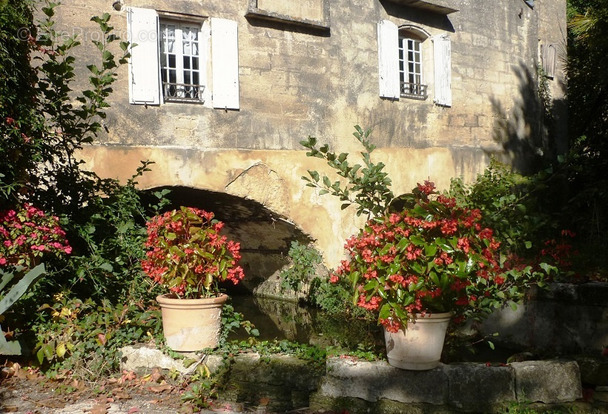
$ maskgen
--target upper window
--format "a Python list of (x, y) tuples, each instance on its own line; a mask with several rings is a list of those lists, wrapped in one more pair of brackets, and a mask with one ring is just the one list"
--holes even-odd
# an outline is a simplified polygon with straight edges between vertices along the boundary
[(427, 95), (427, 85), (423, 83), (422, 42), (418, 39), (406, 36), (399, 36), (399, 66), (400, 88), (400, 96), (418, 99), (426, 99)]
[(201, 57), (199, 53), (199, 37), (200, 25), (184, 24), (161, 21), (160, 56), (160, 66), (163, 96), (165, 101), (204, 101), (203, 94), (205, 86), (202, 82), (201, 69)]
[(239, 109), (238, 56), (238, 46), (237, 25), (235, 21), (217, 18), (181, 20), (181, 16), (164, 14), (160, 16), (154, 9), (128, 8), (128, 33), (131, 44), (131, 57), (129, 63), (129, 95), (131, 104), (141, 104), (158, 105), (168, 101), (195, 102), (222, 109)]
[[(433, 93), (434, 101), (437, 105), (446, 106), (452, 106), (451, 83), (451, 45), (449, 37), (445, 35), (431, 37), (427, 32), (422, 29), (409, 26), (400, 29), (393, 23), (386, 19), (378, 23), (379, 75), (379, 91), (381, 97), (397, 100), (401, 98), (426, 99), (429, 93)], [(432, 82), (426, 82), (427, 78), (432, 78)], [(432, 46), (428, 43), (430, 38), (432, 42)]]

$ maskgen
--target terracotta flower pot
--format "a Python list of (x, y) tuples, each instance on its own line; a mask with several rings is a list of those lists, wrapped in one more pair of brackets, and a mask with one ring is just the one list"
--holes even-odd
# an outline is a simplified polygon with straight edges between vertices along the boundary
[(451, 317), (451, 313), (437, 313), (433, 314), (427, 314), (423, 317), (418, 315), (415, 319), (409, 321), (405, 330), (400, 330), (396, 333), (392, 333), (385, 330), (385, 340), (387, 352), (387, 356), (389, 364), (399, 368), (411, 370), (427, 370), (432, 369), (439, 365), (441, 355), (448, 325)]
[(223, 294), (217, 297), (196, 299), (181, 299), (173, 298), (168, 295), (161, 295), (156, 298), (161, 307), (162, 315), (163, 331), (168, 347), (177, 352), (193, 352), (208, 348), (217, 348), (221, 326), (221, 313), (223, 305), (228, 299), (227, 295)]

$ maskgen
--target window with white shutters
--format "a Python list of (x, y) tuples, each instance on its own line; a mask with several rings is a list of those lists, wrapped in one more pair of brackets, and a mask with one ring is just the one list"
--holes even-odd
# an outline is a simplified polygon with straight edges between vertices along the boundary
[(434, 103), (443, 106), (452, 106), (451, 83), (451, 44), (448, 35), (442, 35), (433, 37), (424, 29), (411, 25), (404, 25), (400, 27), (388, 20), (382, 20), (378, 24), (379, 88), (379, 96), (395, 100), (405, 98), (422, 100), (426, 99), (430, 90), (434, 93)]
[(160, 67), (164, 101), (192, 101), (199, 102), (203, 101), (203, 92), (205, 87), (201, 74), (201, 58), (199, 40), (200, 25), (184, 24), (173, 22), (161, 22), (160, 27)]
[(190, 21), (174, 14), (158, 14), (155, 10), (131, 7), (128, 11), (128, 31), (131, 44), (131, 58), (129, 64), (129, 81), (130, 103), (135, 104), (158, 105), (164, 102), (194, 102), (224, 109), (239, 109), (238, 50), (237, 23), (231, 20), (215, 18), (201, 19)]

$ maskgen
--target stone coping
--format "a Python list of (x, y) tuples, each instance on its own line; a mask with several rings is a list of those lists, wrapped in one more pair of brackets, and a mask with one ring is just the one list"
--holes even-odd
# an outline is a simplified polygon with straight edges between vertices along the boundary
[(327, 371), (321, 382), (316, 398), (329, 399), (354, 398), (374, 403), (386, 400), (404, 404), (426, 404), (451, 407), (459, 411), (487, 412), (509, 403), (519, 403), (538, 402), (546, 404), (559, 404), (575, 401), (582, 398), (582, 388), (578, 364), (574, 361), (564, 360), (533, 361), (517, 362), (506, 365), (490, 365), (475, 363), (440, 364), (437, 368), (426, 371), (408, 371), (392, 367), (383, 361), (370, 362), (340, 358), (330, 358), (327, 362)]
[[(241, 353), (231, 358), (231, 368), (224, 381), (226, 385), (220, 399), (253, 405), (263, 399), (276, 405), (267, 408), (272, 412), (280, 412), (308, 407), (315, 410), (347, 410), (351, 413), (358, 412), (413, 412), (465, 412), (500, 412), (513, 403), (541, 403), (545, 405), (560, 405), (573, 403), (582, 398), (581, 377), (578, 364), (571, 360), (553, 360), (516, 362), (506, 365), (488, 365), (481, 363), (440, 364), (437, 368), (426, 371), (409, 371), (392, 367), (385, 361), (367, 361), (346, 357), (329, 357), (324, 367), (291, 356), (281, 355), (261, 356), (256, 353)], [(134, 372), (156, 368), (173, 369), (188, 373), (180, 368), (181, 361), (170, 358), (155, 349), (126, 347), (123, 351), (122, 369)], [(198, 359), (214, 372), (223, 363), (220, 355), (199, 355)]]

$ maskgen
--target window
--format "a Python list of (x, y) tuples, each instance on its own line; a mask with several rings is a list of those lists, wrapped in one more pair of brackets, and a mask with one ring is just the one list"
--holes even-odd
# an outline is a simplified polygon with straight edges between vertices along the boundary
[[(379, 77), (379, 93), (381, 97), (396, 100), (401, 98), (420, 99), (426, 99), (428, 92), (432, 90), (435, 104), (443, 106), (452, 106), (451, 83), (451, 44), (448, 35), (431, 36), (425, 30), (412, 26), (405, 26), (400, 29), (392, 21), (384, 20), (378, 23)], [(432, 78), (432, 83), (427, 84), (425, 78)], [(428, 67), (424, 64), (428, 62)]]
[(129, 66), (129, 95), (131, 104), (159, 105), (165, 102), (195, 102), (216, 108), (229, 109), (239, 109), (238, 54), (237, 25), (235, 21), (217, 18), (196, 18), (165, 14), (159, 15), (154, 9), (128, 8), (128, 36), (132, 45)]
[(422, 61), (422, 48), (420, 40), (408, 37), (401, 36), (399, 39), (399, 65), (400, 87), (400, 96), (418, 99), (426, 99), (427, 95), (427, 85), (423, 84)]
[(203, 94), (205, 86), (202, 82), (199, 49), (199, 26), (168, 22), (164, 24), (161, 20), (160, 57), (160, 65), (163, 97), (165, 101), (204, 101)]

